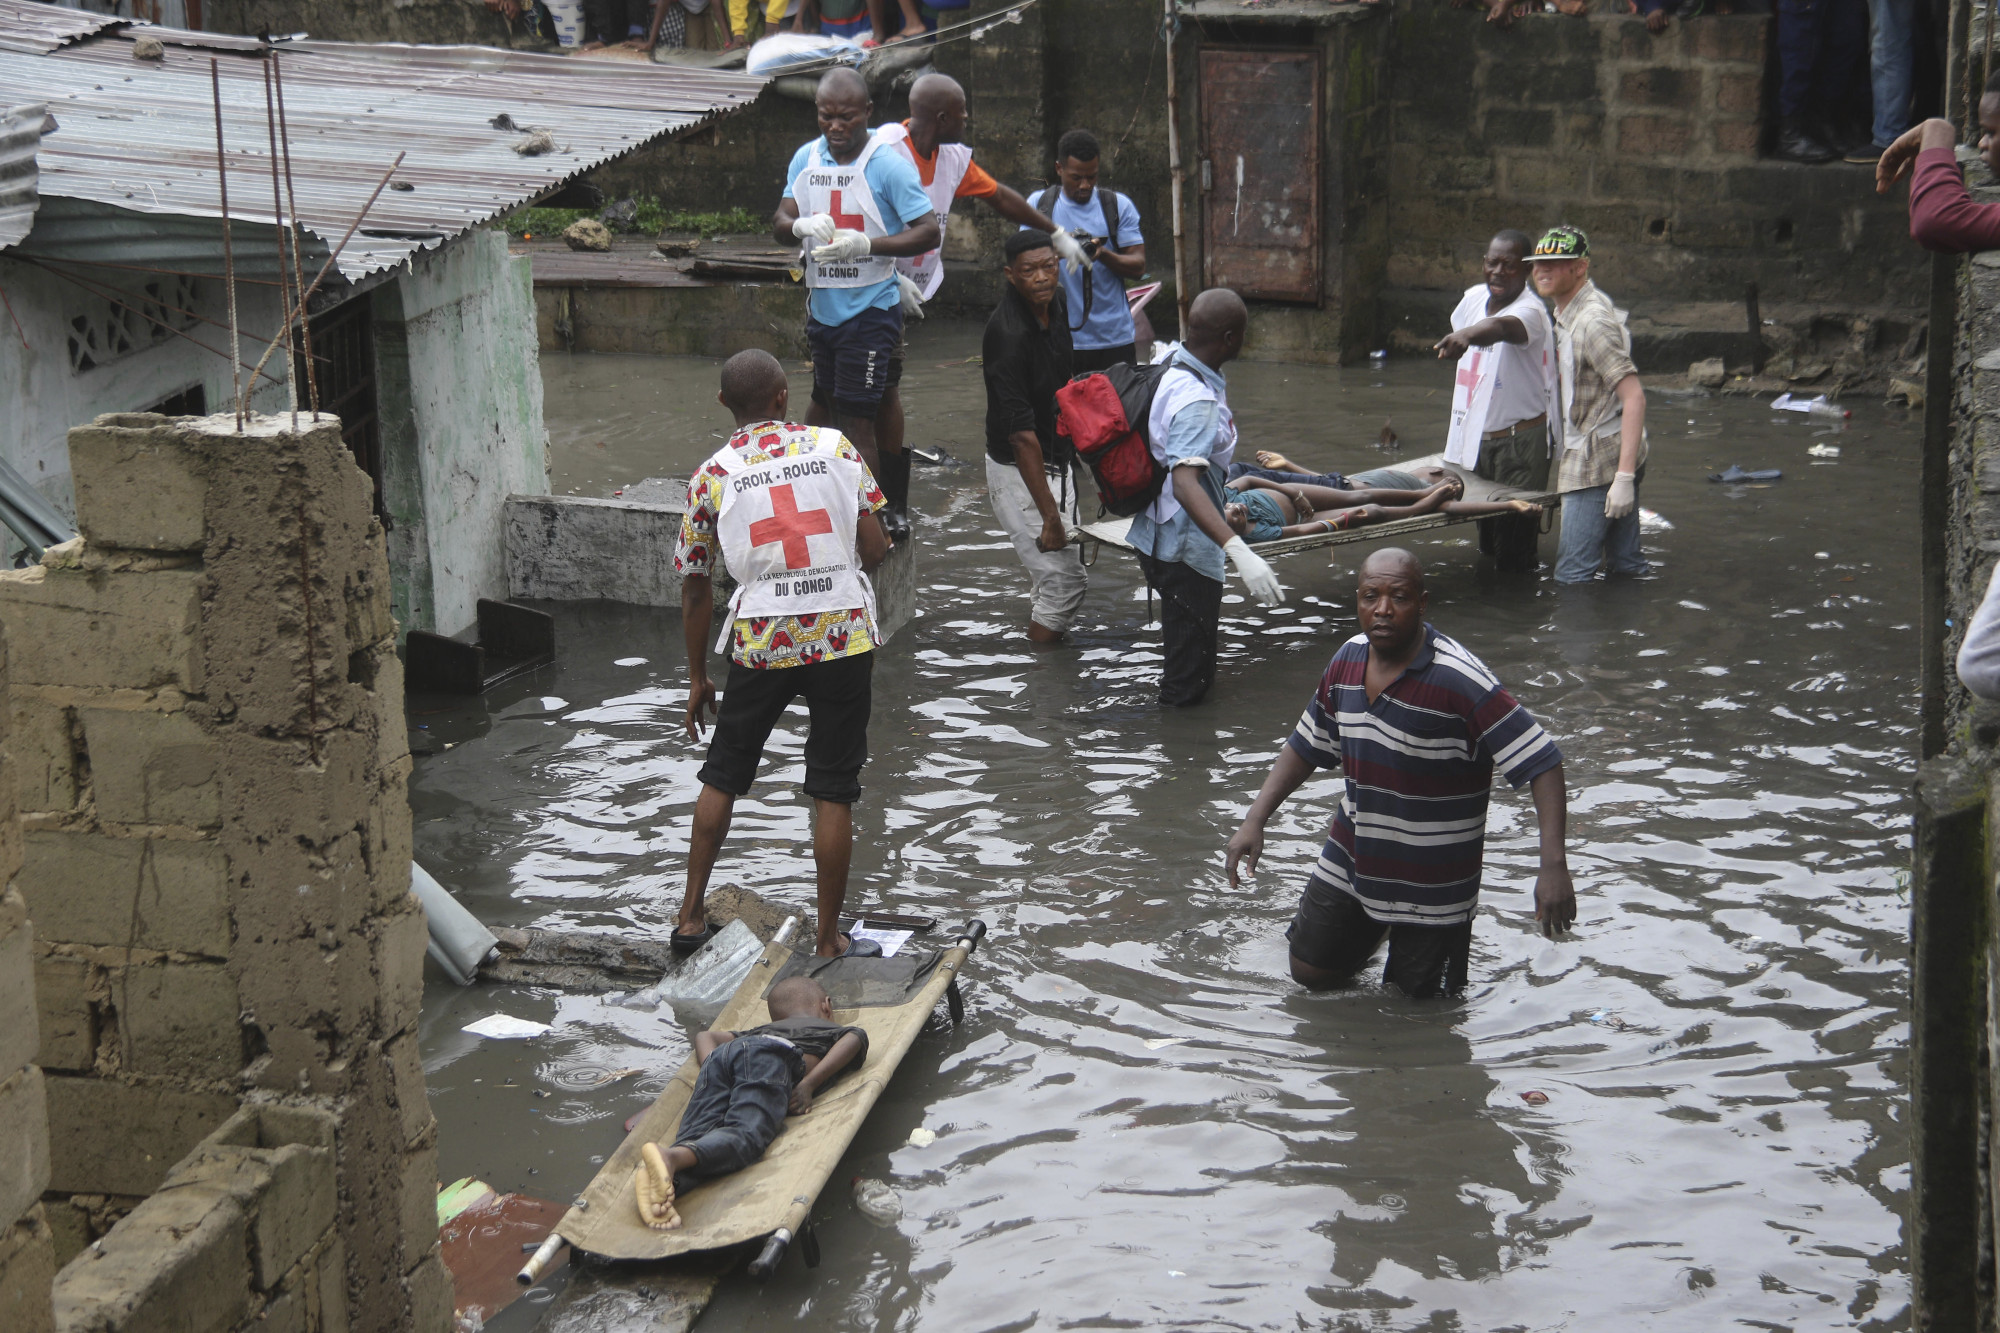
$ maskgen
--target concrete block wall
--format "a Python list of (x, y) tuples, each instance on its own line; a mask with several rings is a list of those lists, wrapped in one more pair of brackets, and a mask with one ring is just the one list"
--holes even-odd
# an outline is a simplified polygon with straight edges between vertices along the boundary
[[(25, 901), (12, 884), (22, 864), (22, 839), (14, 808), (10, 736), (4, 709), (0, 711), (0, 1014), (8, 1019), (0, 1029), (0, 1328), (10, 1333), (49, 1333), (54, 1327), (50, 1288), (56, 1267), (54, 1238), (40, 1200), (50, 1181), (50, 1138), (44, 1077), (36, 1063), (39, 1045), (33, 931)], [(6, 660), (4, 636), (0, 636), (0, 694), (4, 694)]]
[[(230, 416), (182, 420), (132, 413), (105, 417), (70, 432), (81, 535), (33, 568), (0, 574), (0, 620), (14, 644), (8, 711), (22, 839), (21, 894), (33, 918), (39, 1040), (51, 1126), (46, 1201), (63, 1261), (89, 1245), (160, 1224), (153, 1197), (184, 1157), (247, 1104), (283, 1099), (329, 1117), (337, 1249), (327, 1263), (352, 1327), (432, 1330), (449, 1322), (449, 1284), (435, 1246), (435, 1133), (413, 1045), (427, 930), (409, 886), (408, 760), (385, 548), (369, 488), (332, 421), (253, 416), (240, 434)], [(202, 1212), (200, 1227), (234, 1227), (218, 1213)]]

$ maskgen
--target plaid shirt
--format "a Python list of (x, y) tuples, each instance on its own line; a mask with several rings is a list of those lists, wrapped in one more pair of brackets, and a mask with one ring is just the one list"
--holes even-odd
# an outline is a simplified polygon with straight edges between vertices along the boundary
[[(1621, 442), (1618, 430), (1608, 428), (1622, 416), (1614, 386), (1637, 370), (1630, 357), (1629, 335), (1610, 298), (1587, 279), (1567, 307), (1555, 312), (1559, 375), (1574, 375), (1557, 488), (1564, 492), (1610, 485), (1616, 474)], [(1560, 409), (1562, 387), (1559, 383), (1557, 404)], [(1560, 369), (1566, 359), (1571, 369)], [(1639, 461), (1645, 460), (1643, 443)]]

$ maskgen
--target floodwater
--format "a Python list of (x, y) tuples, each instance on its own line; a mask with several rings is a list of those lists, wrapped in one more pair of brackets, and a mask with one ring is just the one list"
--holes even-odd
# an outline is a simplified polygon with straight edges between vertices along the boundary
[[(1364, 544), (1280, 562), (1292, 601), (1275, 611), (1229, 596), (1220, 679), (1209, 704), (1169, 713), (1152, 703), (1159, 642), (1134, 564), (1106, 552), (1074, 647), (1032, 652), (1021, 638), (1026, 583), (985, 506), (976, 329), (919, 329), (907, 383), (913, 442), (943, 444), (963, 465), (916, 471), (924, 616), (881, 654), (850, 901), (993, 927), (969, 969), (966, 1024), (923, 1034), (814, 1210), (825, 1261), (811, 1272), (794, 1255), (770, 1283), (730, 1278), (700, 1322), (701, 1330), (1353, 1329), (1522, 1330), (1905, 1329), (1907, 796), (1916, 717), (1915, 419), (1864, 400), (1845, 429), (1741, 399), (1651, 396), (1653, 458), (1641, 500), (1673, 526), (1648, 538), (1657, 579), (1569, 590), (1482, 566), (1465, 527), (1426, 536), (1432, 622), (1479, 654), (1556, 736), (1567, 758), (1570, 857), (1582, 909), (1572, 938), (1542, 941), (1530, 920), (1536, 832), (1526, 793), (1496, 792), (1469, 991), (1460, 1004), (1410, 1002), (1371, 985), (1313, 996), (1288, 981), (1283, 933), (1337, 795), (1337, 778), (1316, 777), (1281, 811), (1256, 880), (1229, 890), (1221, 851), (1335, 647), (1354, 631), (1350, 586)], [(684, 655), (677, 614), (601, 606), (560, 609), (561, 662), (478, 711), (412, 712), (417, 857), (488, 921), (660, 933), (669, 929), (680, 891), (700, 750), (680, 734)], [(688, 1049), (672, 1018), (544, 991), (453, 988), (432, 977), (423, 1036), (443, 1172), (563, 1200), (578, 1192)], [(545, 356), (556, 490), (600, 495), (646, 475), (684, 473), (727, 432), (702, 360)], [(1229, 373), (1244, 442), (1350, 472), (1383, 460), (1376, 433), (1391, 418), (1413, 457), (1442, 441), (1448, 370), (1407, 360), (1380, 372), (1241, 363)], [(804, 716), (789, 718), (716, 873), (794, 905), (810, 903), (809, 803), (797, 795)], [(854, 1176), (886, 1178), (902, 1196), (903, 1220), (885, 1229), (857, 1213), (844, 1186)], [(532, 1043), (479, 1043), (458, 1029), (493, 1010), (557, 1025)], [(1785, 471), (1766, 487), (1723, 487), (1704, 478), (1731, 463)], [(533, 1304), (490, 1327), (528, 1328)]]

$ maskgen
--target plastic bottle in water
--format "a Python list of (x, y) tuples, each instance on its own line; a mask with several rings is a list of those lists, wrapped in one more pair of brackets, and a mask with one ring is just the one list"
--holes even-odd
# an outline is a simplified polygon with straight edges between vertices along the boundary
[(857, 1177), (853, 1182), (852, 1195), (856, 1209), (872, 1221), (882, 1225), (894, 1225), (901, 1217), (903, 1211), (901, 1201), (892, 1188), (881, 1180)]
[(1369, 353), (1369, 362), (1371, 370), (1381, 370), (1385, 368), (1388, 355), (1386, 349), (1379, 349)]

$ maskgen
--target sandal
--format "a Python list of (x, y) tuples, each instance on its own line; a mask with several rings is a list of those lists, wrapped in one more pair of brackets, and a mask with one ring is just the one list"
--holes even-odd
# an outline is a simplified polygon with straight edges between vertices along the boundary
[(684, 957), (694, 954), (711, 941), (719, 931), (713, 922), (708, 922), (700, 932), (692, 934), (684, 934), (677, 929), (670, 935), (670, 946), (675, 956)]

